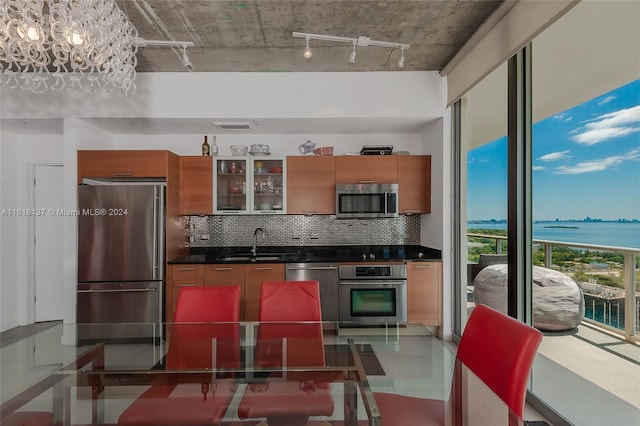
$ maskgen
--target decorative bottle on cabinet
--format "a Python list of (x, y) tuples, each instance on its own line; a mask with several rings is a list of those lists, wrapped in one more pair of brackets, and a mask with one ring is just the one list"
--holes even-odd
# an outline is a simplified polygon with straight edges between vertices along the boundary
[(206, 134), (204, 137), (204, 141), (202, 145), (202, 155), (205, 156), (209, 156), (210, 154), (210, 146), (208, 143), (208, 138)]
[(218, 146), (216, 141), (216, 137), (217, 136), (213, 135), (211, 137), (211, 144), (210, 151), (210, 155), (215, 156), (219, 155), (218, 154)]

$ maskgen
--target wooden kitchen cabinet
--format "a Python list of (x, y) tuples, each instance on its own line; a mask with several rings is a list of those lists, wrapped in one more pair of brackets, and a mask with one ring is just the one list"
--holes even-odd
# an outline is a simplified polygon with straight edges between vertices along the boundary
[(365, 155), (363, 156), (340, 156), (335, 158), (336, 164), (336, 184), (346, 184), (369, 183), (386, 184), (398, 182), (398, 156), (390, 155), (375, 156), (371, 155)]
[(265, 281), (285, 281), (285, 264), (252, 264), (250, 265), (245, 265), (245, 280), (244, 303), (244, 321), (258, 321), (260, 295), (262, 282)]
[(240, 319), (244, 318), (244, 309), (245, 265), (241, 264), (208, 264), (204, 266), (204, 286), (240, 286)]
[(181, 215), (209, 215), (213, 213), (213, 180), (212, 176), (213, 164), (211, 157), (205, 156), (180, 156), (180, 211)]
[(431, 212), (431, 155), (424, 155), (410, 156), (397, 156), (399, 207), (399, 214), (419, 214)]
[(407, 316), (409, 322), (420, 322), (425, 325), (434, 326), (442, 326), (442, 266), (441, 262), (407, 262)]
[(287, 158), (287, 214), (336, 214), (335, 204), (336, 160), (334, 156), (293, 156)]
[(169, 266), (168, 270), (166, 296), (166, 322), (172, 322), (174, 316), (176, 304), (180, 288), (202, 286), (204, 285), (204, 265), (200, 264), (174, 264)]
[(77, 155), (78, 167), (78, 183), (81, 184), (84, 177), (91, 178), (126, 178), (130, 177), (139, 178), (150, 177), (158, 178), (160, 177), (167, 178), (168, 174), (169, 160), (169, 156), (173, 154), (165, 150), (91, 150), (87, 151), (78, 151)]

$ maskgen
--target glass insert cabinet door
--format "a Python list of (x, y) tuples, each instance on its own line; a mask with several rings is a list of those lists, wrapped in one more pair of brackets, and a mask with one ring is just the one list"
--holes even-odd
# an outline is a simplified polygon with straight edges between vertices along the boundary
[(214, 159), (215, 180), (214, 185), (214, 211), (221, 213), (248, 213), (250, 210), (248, 194), (248, 190), (250, 187), (250, 181), (248, 177), (250, 174), (250, 165), (247, 157), (218, 157)]
[(214, 157), (215, 174), (214, 191), (214, 211), (219, 214), (284, 214), (286, 210), (285, 202), (286, 198), (285, 187), (285, 158), (268, 158), (261, 157)]
[(285, 190), (284, 185), (285, 181), (284, 176), (285, 159), (263, 159), (255, 158), (253, 161), (252, 207), (254, 212), (259, 214), (268, 213), (272, 214), (277, 213), (284, 213)]

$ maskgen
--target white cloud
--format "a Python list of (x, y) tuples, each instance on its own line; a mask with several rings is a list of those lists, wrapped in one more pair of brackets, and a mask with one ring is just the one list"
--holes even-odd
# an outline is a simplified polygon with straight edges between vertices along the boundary
[(636, 148), (628, 152), (624, 155), (618, 156), (613, 156), (602, 159), (590, 161), (581, 162), (573, 166), (560, 166), (555, 169), (557, 174), (578, 174), (603, 171), (627, 161), (640, 160), (640, 148)]
[(543, 166), (533, 166), (532, 169), (534, 171), (538, 171), (545, 170), (545, 167)]
[(607, 97), (603, 99), (597, 103), (598, 106), (602, 106), (616, 99), (616, 97), (614, 96), (607, 96)]
[(568, 115), (566, 112), (564, 112), (553, 116), (553, 119), (566, 122), (572, 121), (573, 117), (569, 116)]
[(625, 136), (640, 131), (640, 105), (631, 108), (625, 109), (610, 113), (601, 115), (585, 125), (572, 139), (579, 143), (587, 145), (593, 145), (608, 139)]
[(565, 150), (567, 151), (556, 152), (550, 153), (543, 155), (541, 157), (537, 158), (542, 161), (556, 161), (568, 157), (569, 150)]

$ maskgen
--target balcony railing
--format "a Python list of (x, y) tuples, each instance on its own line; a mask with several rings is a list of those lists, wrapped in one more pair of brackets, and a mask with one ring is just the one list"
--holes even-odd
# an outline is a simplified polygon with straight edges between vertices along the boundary
[[(607, 252), (620, 253), (625, 257), (622, 266), (614, 268), (624, 275), (624, 290), (588, 282), (580, 282), (576, 280), (582, 289), (585, 296), (585, 322), (595, 324), (622, 336), (629, 341), (640, 341), (640, 292), (637, 291), (636, 260), (640, 254), (640, 249), (624, 247), (607, 246), (533, 239), (534, 249), (541, 246), (544, 254), (543, 259), (543, 266), (553, 270), (553, 247), (562, 247), (573, 248), (595, 252)], [(502, 254), (507, 236), (467, 233), (467, 238), (478, 238), (494, 240), (495, 244), (495, 254)], [(596, 271), (590, 272), (594, 278), (600, 274)], [(609, 264), (603, 264), (598, 266), (610, 268)]]

